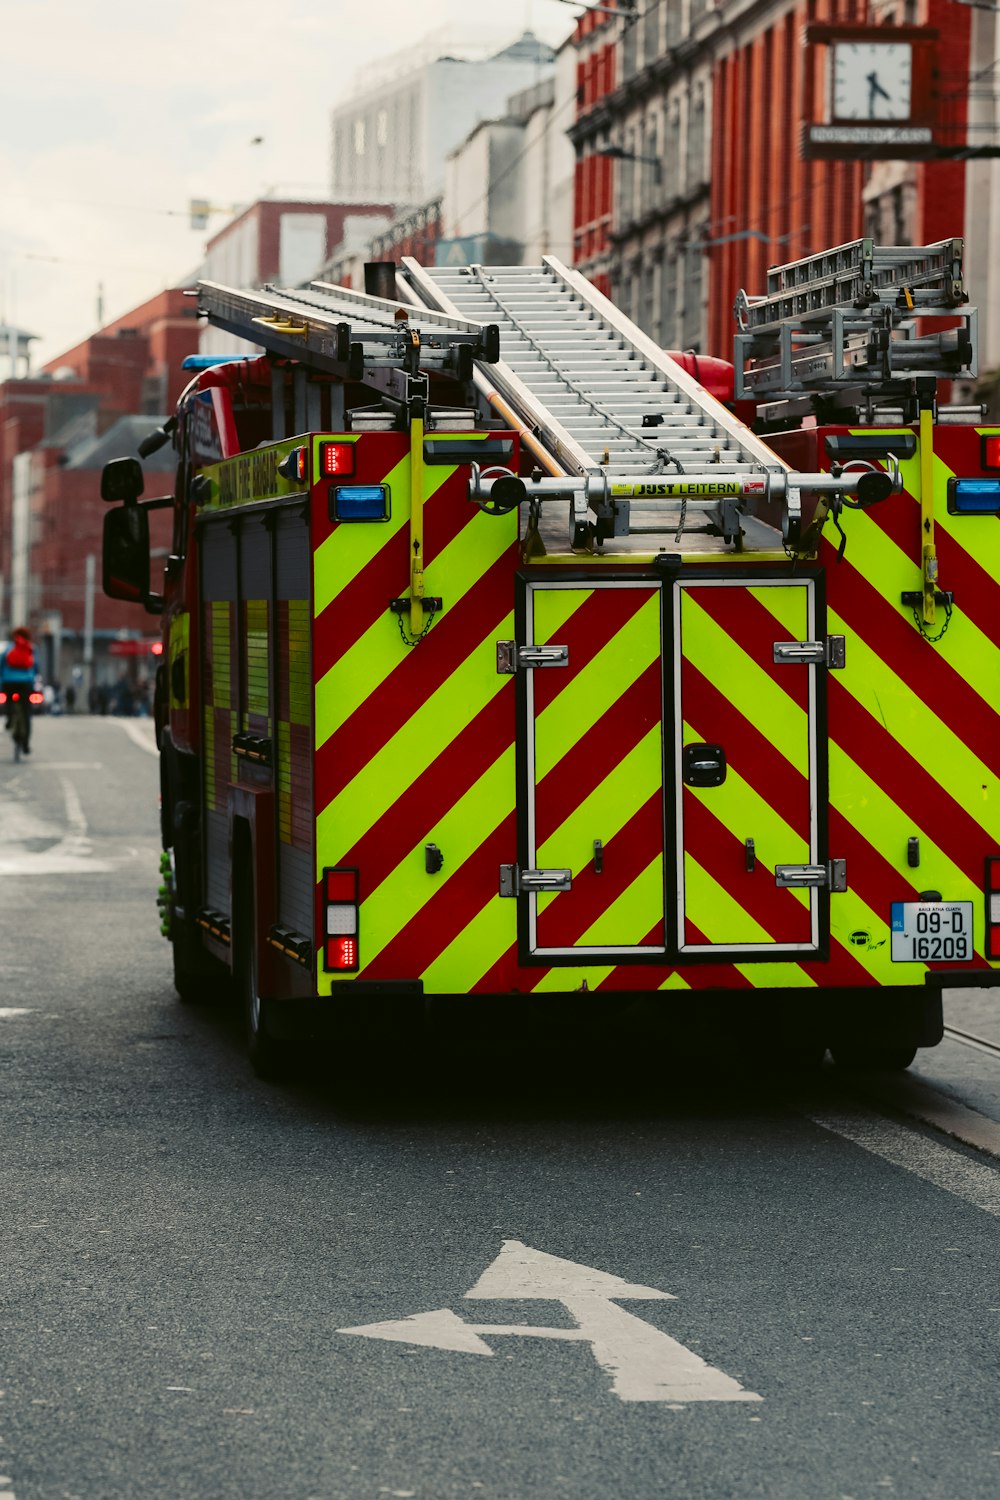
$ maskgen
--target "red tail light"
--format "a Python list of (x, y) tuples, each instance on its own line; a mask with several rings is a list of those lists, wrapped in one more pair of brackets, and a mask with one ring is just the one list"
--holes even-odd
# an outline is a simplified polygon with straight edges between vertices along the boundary
[(34, 692), (29, 695), (29, 702), (33, 705), (38, 705), (44, 703), (44, 696), (42, 693)]
[(0, 705), (5, 705), (8, 700), (8, 696), (5, 692), (0, 692)]
[(326, 970), (331, 971), (354, 971), (358, 969), (358, 946), (356, 937), (340, 937), (327, 940), (325, 950)]
[(319, 468), (322, 476), (352, 476), (355, 472), (355, 443), (346, 443), (326, 442), (319, 445)]
[(355, 971), (360, 967), (359, 952), (359, 892), (358, 869), (343, 867), (324, 870), (323, 888), (324, 906), (324, 966), (326, 971)]

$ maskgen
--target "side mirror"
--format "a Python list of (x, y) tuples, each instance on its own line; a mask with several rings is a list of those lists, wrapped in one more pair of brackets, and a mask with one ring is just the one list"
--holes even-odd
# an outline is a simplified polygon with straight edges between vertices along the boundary
[[(103, 541), (103, 590), (107, 597), (144, 604), (149, 596), (150, 554), (149, 520), (147, 512), (133, 503), (108, 512), (104, 518)], [(120, 459), (119, 463), (134, 462)]]
[(157, 451), (167, 443), (176, 427), (176, 418), (171, 418), (161, 426), (157, 428), (139, 443), (137, 449), (140, 458), (145, 458)]
[(138, 460), (133, 458), (121, 458), (109, 462), (103, 467), (100, 493), (103, 500), (110, 503), (123, 503), (127, 505), (134, 503), (143, 492), (144, 482), (142, 467)]

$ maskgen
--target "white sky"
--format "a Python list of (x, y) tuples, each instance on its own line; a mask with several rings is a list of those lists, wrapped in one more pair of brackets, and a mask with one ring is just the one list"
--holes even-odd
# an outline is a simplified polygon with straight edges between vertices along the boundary
[(39, 336), (31, 358), (36, 369), (96, 331), (99, 284), (103, 285), (104, 322), (109, 322), (198, 267), (205, 241), (226, 223), (227, 214), (214, 215), (206, 232), (189, 229), (188, 202), (200, 197), (223, 209), (252, 201), (272, 188), (295, 195), (328, 195), (329, 111), (350, 89), (365, 65), (411, 45), (439, 26), (508, 44), (528, 26), (554, 46), (570, 33), (578, 11), (557, 0), (317, 0), (66, 0), (0, 0), (4, 63), (0, 102), (0, 318)]

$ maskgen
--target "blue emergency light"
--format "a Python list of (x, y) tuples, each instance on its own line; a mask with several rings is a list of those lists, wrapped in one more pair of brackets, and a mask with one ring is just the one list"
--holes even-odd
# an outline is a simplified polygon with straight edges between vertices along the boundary
[(341, 522), (385, 521), (390, 517), (390, 495), (388, 485), (342, 485), (330, 487), (329, 498), (330, 519)]
[(948, 482), (947, 510), (951, 514), (1000, 514), (1000, 479), (982, 478), (950, 478)]
[(247, 356), (239, 354), (229, 355), (190, 355), (184, 358), (181, 364), (182, 371), (194, 370), (201, 371), (223, 364), (245, 360)]

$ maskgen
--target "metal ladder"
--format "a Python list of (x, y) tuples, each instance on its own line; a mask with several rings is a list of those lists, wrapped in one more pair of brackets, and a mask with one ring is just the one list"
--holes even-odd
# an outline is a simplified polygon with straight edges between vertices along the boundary
[(268, 285), (258, 291), (236, 289), (208, 281), (197, 283), (198, 313), (236, 336), (265, 348), (269, 352), (330, 373), (345, 381), (363, 382), (397, 399), (410, 399), (414, 393), (426, 392), (426, 372), (445, 373), (465, 382), (471, 380), (475, 363), (494, 363), (499, 353), (498, 328), (420, 308), (402, 308), (398, 302), (323, 283), (313, 283), (309, 289), (277, 289)]
[[(308, 413), (309, 367), (383, 392), (388, 420), (422, 420), (432, 391), (429, 373), (450, 374), (479, 408), (462, 413), (464, 419), (497, 417), (515, 427), (540, 465), (529, 480), (473, 466), (468, 498), (497, 512), (519, 507), (525, 550), (605, 552), (779, 550), (799, 537), (804, 490), (856, 488), (860, 478), (795, 475), (769, 448), (576, 272), (547, 257), (541, 267), (422, 268), (406, 259), (389, 299), (317, 282), (305, 289), (237, 290), (209, 282), (198, 283), (199, 312), (221, 327), (295, 363), (296, 405)], [(284, 376), (275, 368), (276, 406)], [(341, 398), (340, 419), (350, 422)]]
[(422, 267), (409, 257), (403, 259), (401, 281), (422, 307), (432, 307), (453, 317), (499, 325), (501, 360), (489, 375), (524, 421), (544, 422), (553, 435), (552, 450), (566, 472), (586, 473), (602, 467), (628, 475), (697, 473), (719, 467), (727, 477), (784, 468), (774, 453), (610, 303), (584, 277), (548, 256), (541, 266)]
[[(785, 465), (773, 452), (583, 277), (550, 256), (539, 266), (422, 267), (411, 258), (403, 258), (396, 288), (411, 301), (457, 318), (498, 324), (502, 358), (486, 372), (477, 370), (476, 385), (483, 407), (518, 419), (524, 440), (551, 476), (572, 476), (585, 483), (572, 506), (536, 506), (531, 523), (546, 550), (577, 549), (596, 513), (598, 547), (610, 553), (661, 550), (716, 552), (747, 545), (755, 551), (780, 549), (779, 512), (750, 498), (766, 490), (764, 476), (784, 477)], [(615, 475), (610, 501), (595, 500), (603, 475)], [(726, 484), (732, 492), (723, 502), (712, 498)], [(531, 491), (536, 496), (557, 482), (553, 477)]]
[[(736, 338), (736, 397), (789, 403), (803, 397), (822, 397), (842, 406), (898, 398), (916, 377), (969, 378), (976, 376), (977, 310), (968, 307), (963, 275), (963, 240), (950, 238), (925, 246), (879, 246), (869, 237), (768, 270), (766, 294), (758, 297), (739, 291), (734, 310), (739, 331)], [(929, 320), (947, 319), (948, 328), (927, 332)]]

